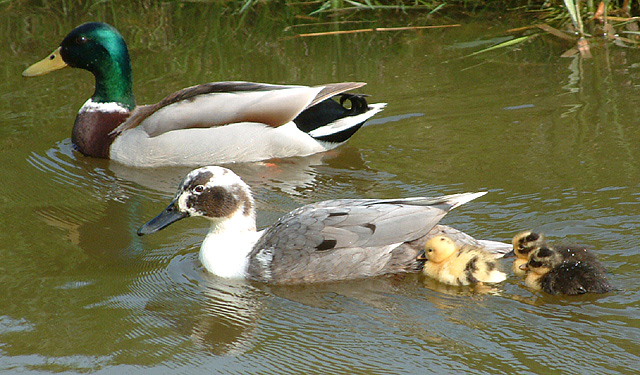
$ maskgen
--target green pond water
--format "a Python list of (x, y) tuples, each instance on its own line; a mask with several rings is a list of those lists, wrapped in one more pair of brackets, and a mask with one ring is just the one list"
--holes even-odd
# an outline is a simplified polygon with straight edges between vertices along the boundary
[[(28, 6), (4, 8), (0, 23), (0, 286), (0, 373), (181, 373), (486, 374), (636, 374), (640, 363), (640, 51), (609, 45), (594, 45), (592, 60), (559, 57), (571, 46), (546, 35), (518, 47), (460, 58), (511, 35), (505, 31), (524, 23), (489, 20), (463, 22), (461, 27), (433, 30), (366, 33), (309, 38), (292, 38), (293, 32), (259, 18), (235, 28), (211, 3), (184, 3), (138, 7), (106, 4), (53, 11)], [(130, 44), (136, 101), (149, 104), (180, 88), (209, 81), (237, 80), (308, 85), (344, 81), (364, 81), (369, 101), (389, 104), (345, 145), (326, 154), (262, 163), (228, 165), (251, 185), (257, 201), (259, 227), (265, 227), (287, 212), (306, 203), (335, 198), (384, 198), (489, 191), (487, 195), (451, 212), (443, 221), (478, 238), (509, 242), (514, 233), (531, 228), (545, 232), (550, 239), (589, 245), (604, 264), (617, 291), (603, 295), (556, 297), (528, 290), (512, 275), (502, 284), (484, 289), (448, 288), (415, 275), (312, 285), (276, 286), (220, 279), (206, 274), (198, 261), (198, 249), (209, 224), (204, 220), (186, 219), (154, 235), (138, 238), (136, 229), (166, 206), (189, 168), (137, 169), (83, 156), (73, 151), (69, 136), (76, 112), (93, 91), (93, 78), (85, 71), (66, 69), (33, 79), (21, 78), (21, 71), (53, 50), (74, 26), (95, 19), (115, 24)]]

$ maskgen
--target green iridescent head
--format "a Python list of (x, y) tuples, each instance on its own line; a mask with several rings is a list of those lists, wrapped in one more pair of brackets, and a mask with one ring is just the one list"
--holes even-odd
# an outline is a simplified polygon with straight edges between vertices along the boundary
[(65, 37), (58, 48), (46, 58), (30, 67), (23, 72), (23, 76), (32, 76), (41, 75), (68, 66), (88, 70), (95, 76), (96, 81), (94, 94), (91, 99), (95, 102), (118, 102), (130, 108), (135, 107), (135, 101), (132, 92), (132, 83), (130, 59), (126, 44), (120, 33), (113, 27), (105, 23), (91, 22), (78, 26)]

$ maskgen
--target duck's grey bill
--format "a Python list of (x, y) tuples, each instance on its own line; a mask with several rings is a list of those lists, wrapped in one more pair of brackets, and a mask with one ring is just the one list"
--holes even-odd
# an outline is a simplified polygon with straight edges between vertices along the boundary
[(137, 234), (140, 236), (148, 234), (154, 233), (163, 229), (173, 223), (184, 218), (189, 215), (187, 213), (181, 212), (176, 208), (175, 202), (171, 202), (168, 207), (155, 217), (138, 229)]
[(510, 252), (504, 254), (503, 257), (504, 258), (515, 257), (516, 255), (514, 251), (515, 250), (511, 250)]

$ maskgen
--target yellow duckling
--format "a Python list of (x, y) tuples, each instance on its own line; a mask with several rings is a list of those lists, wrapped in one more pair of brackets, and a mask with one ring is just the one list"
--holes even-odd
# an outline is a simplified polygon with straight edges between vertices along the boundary
[(490, 283), (503, 282), (506, 278), (506, 274), (498, 270), (494, 256), (482, 249), (469, 246), (458, 246), (450, 237), (439, 235), (428, 240), (425, 244), (425, 255), (426, 261), (422, 272), (426, 275), (436, 279), (441, 282), (452, 285), (466, 285), (485, 282)]
[(527, 263), (530, 252), (539, 248), (545, 244), (545, 239), (543, 234), (530, 231), (519, 232), (512, 240), (513, 252), (516, 257), (512, 264), (511, 269), (515, 276), (521, 277), (525, 277), (526, 272), (519, 267)]
[(566, 260), (565, 255), (561, 250), (557, 250), (543, 246), (531, 253), (528, 262), (520, 267), (526, 271), (525, 284), (532, 289), (539, 290), (552, 294), (576, 295), (587, 293), (606, 293), (613, 289), (603, 274), (604, 267), (598, 262), (592, 263), (596, 256), (589, 257), (588, 260)]

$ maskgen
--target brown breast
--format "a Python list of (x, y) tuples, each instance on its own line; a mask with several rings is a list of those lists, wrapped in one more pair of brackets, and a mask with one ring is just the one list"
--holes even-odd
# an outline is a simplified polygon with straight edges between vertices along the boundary
[(72, 133), (72, 142), (82, 154), (89, 156), (109, 159), (109, 150), (110, 146), (113, 142), (115, 135), (109, 135), (110, 132), (123, 122), (124, 122), (130, 113), (110, 112), (86, 111), (78, 114), (75, 121)]

